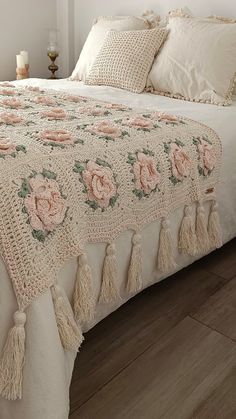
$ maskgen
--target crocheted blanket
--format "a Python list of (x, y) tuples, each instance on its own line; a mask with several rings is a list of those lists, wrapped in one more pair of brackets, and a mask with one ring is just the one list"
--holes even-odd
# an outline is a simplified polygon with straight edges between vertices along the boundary
[[(70, 340), (73, 333), (79, 338), (74, 322), (67, 337), (65, 323), (73, 322), (70, 317), (69, 308), (64, 306), (64, 318), (60, 318), (63, 294), (56, 284), (58, 272), (65, 260), (80, 255), (74, 305), (78, 322), (85, 320), (91, 315), (94, 300), (91, 295), (91, 271), (83, 251), (84, 244), (90, 242), (107, 242), (101, 286), (101, 300), (107, 301), (118, 296), (115, 282), (116, 264), (114, 240), (125, 230), (133, 230), (132, 250), (127, 288), (131, 293), (141, 288), (141, 230), (146, 224), (156, 220), (162, 220), (159, 248), (157, 252), (157, 268), (164, 272), (173, 269), (171, 229), (169, 223), (172, 214), (179, 206), (186, 206), (178, 238), (180, 250), (192, 254), (220, 244), (219, 223), (215, 201), (215, 190), (219, 177), (222, 150), (219, 137), (213, 130), (197, 122), (181, 117), (150, 110), (140, 111), (121, 105), (35, 88), (16, 88), (7, 83), (0, 85), (0, 201), (0, 249), (14, 287), (19, 309), (15, 316), (15, 334), (24, 325), (25, 319), (24, 311), (34, 299), (53, 286), (52, 292), (60, 335), (65, 347), (74, 349), (75, 345)], [(6, 398), (21, 398), (21, 378), (9, 376), (9, 370), (0, 380), (0, 390)], [(202, 204), (206, 199), (213, 202), (208, 223)], [(197, 212), (192, 206), (197, 203)]]

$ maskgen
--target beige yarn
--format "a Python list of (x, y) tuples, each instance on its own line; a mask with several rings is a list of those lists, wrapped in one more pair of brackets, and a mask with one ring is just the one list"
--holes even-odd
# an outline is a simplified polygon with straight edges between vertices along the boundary
[(95, 85), (105, 85), (117, 87), (139, 93), (144, 90), (148, 74), (155, 56), (162, 44), (166, 36), (166, 30), (162, 29), (149, 29), (151, 30), (128, 31), (110, 31), (107, 36), (105, 41), (86, 79), (86, 84)]

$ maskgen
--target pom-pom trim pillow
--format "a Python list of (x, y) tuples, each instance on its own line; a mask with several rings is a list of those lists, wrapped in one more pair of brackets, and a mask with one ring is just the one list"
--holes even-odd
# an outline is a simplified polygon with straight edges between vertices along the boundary
[(148, 78), (147, 87), (154, 90), (156, 93), (176, 98), (192, 101), (210, 103), (220, 105), (229, 105), (232, 101), (232, 96), (236, 73), (236, 25), (228, 23), (217, 23), (210, 19), (188, 18), (174, 17), (169, 20), (167, 27), (169, 30), (168, 38), (156, 59), (151, 70)]
[(144, 89), (146, 84), (147, 76), (149, 72), (155, 56), (162, 44), (166, 36), (166, 30), (162, 29), (149, 29), (151, 30), (128, 31), (116, 32), (118, 31), (110, 31), (107, 36), (105, 41), (92, 67), (86, 80), (86, 84), (97, 85), (105, 85), (125, 89), (137, 93), (141, 93)]

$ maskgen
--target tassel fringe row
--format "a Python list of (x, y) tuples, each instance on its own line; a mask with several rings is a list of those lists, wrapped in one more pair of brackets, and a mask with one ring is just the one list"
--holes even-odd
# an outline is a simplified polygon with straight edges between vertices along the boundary
[[(78, 351), (83, 339), (80, 323), (91, 320), (94, 315), (95, 307), (95, 299), (93, 295), (93, 289), (91, 269), (88, 264), (86, 254), (78, 257), (78, 268), (73, 300), (74, 306), (75, 318), (69, 302), (63, 290), (57, 285), (51, 287), (57, 326), (62, 344), (65, 350)], [(24, 312), (18, 311), (14, 315), (14, 325), (9, 332), (0, 362), (0, 395), (9, 400), (22, 399), (22, 379), (25, 356), (25, 328), (26, 316)], [(220, 247), (222, 243), (222, 235), (217, 203), (213, 201), (210, 212), (207, 229), (204, 208), (199, 202), (195, 222), (190, 207), (186, 205), (179, 233), (178, 247), (180, 252), (193, 255), (197, 252), (205, 252), (211, 247)], [(114, 243), (107, 245), (106, 253), (103, 266), (103, 271), (99, 302), (108, 303), (119, 299), (117, 275), (118, 270)], [(141, 237), (140, 233), (134, 233), (132, 240), (132, 249), (128, 274), (127, 289), (128, 293), (134, 293), (142, 289), (142, 260)], [(158, 269), (164, 273), (170, 272), (175, 265), (173, 255), (173, 247), (169, 222), (164, 219), (161, 225), (158, 254)]]

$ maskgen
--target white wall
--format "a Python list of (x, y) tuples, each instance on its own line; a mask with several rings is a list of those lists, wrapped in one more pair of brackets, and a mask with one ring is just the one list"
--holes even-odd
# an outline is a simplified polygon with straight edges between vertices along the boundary
[(236, 18), (236, 0), (154, 0), (75, 0), (75, 55), (77, 58), (95, 17), (101, 15), (125, 15), (129, 14), (136, 15), (142, 14), (146, 9), (151, 9), (162, 15), (166, 14), (169, 10), (186, 6), (189, 7), (196, 16), (207, 16), (212, 14), (228, 16)]
[(0, 80), (8, 80), (15, 79), (15, 55), (22, 49), (28, 50), (30, 55), (30, 76), (35, 77), (43, 77), (48, 78), (50, 74), (47, 68), (49, 60), (46, 54), (48, 39), (48, 30), (57, 27), (60, 31), (60, 56), (58, 62), (60, 70), (58, 74), (61, 77), (67, 77), (72, 71), (94, 20), (98, 15), (141, 15), (146, 9), (152, 9), (157, 13), (164, 15), (171, 9), (187, 6), (191, 9), (194, 15), (205, 16), (212, 14), (223, 15), (236, 18), (236, 0), (230, 0), (107, 0), (0, 0)]
[[(48, 39), (48, 30), (57, 28), (57, 0), (0, 0), (0, 80), (12, 80), (16, 78), (15, 75), (16, 62), (15, 55), (21, 50), (28, 50), (30, 61), (30, 75), (33, 77), (43, 77), (47, 78), (51, 75), (47, 69), (49, 62), (46, 52)], [(66, 2), (69, 0), (63, 0)]]

